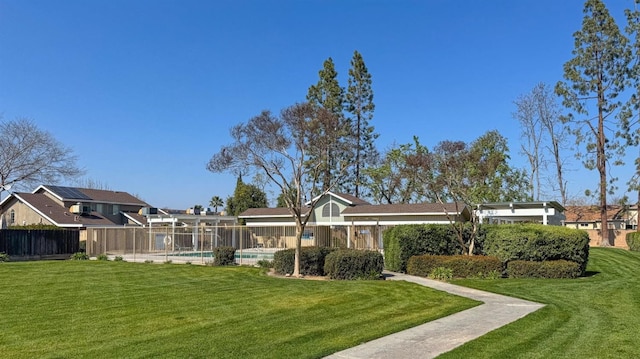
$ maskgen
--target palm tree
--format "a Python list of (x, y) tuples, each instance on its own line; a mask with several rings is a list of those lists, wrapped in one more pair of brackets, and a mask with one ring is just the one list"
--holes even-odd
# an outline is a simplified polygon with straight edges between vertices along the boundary
[(217, 213), (218, 213), (218, 207), (219, 207), (223, 206), (224, 202), (219, 196), (213, 196), (210, 201), (209, 205), (212, 207), (214, 207), (214, 212)]

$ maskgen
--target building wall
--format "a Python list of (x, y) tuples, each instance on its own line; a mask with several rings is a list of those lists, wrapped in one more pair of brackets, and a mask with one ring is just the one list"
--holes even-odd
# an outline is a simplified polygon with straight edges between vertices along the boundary
[[(18, 201), (14, 201), (3, 209), (5, 216), (7, 226), (18, 225), (42, 224), (47, 225), (51, 225), (52, 223), (48, 221), (30, 208), (24, 204)], [(13, 209), (15, 212), (15, 222), (11, 224), (10, 218), (10, 214)]]

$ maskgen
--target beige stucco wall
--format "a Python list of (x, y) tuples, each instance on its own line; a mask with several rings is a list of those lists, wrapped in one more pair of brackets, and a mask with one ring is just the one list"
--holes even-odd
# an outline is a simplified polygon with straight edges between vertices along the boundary
[[(628, 249), (626, 242), (626, 234), (631, 232), (635, 232), (635, 230), (609, 230), (609, 238), (613, 240), (613, 247), (619, 248)], [(601, 239), (600, 236), (600, 230), (593, 229), (585, 231), (588, 232), (590, 240), (590, 246), (595, 247), (599, 247)]]
[[(8, 226), (15, 225), (21, 225), (40, 224), (51, 225), (52, 223), (48, 221), (30, 208), (24, 204), (17, 201), (13, 201), (13, 202), (3, 209), (5, 216), (6, 222)], [(10, 222), (10, 214), (13, 209), (15, 212), (15, 222), (13, 223)]]

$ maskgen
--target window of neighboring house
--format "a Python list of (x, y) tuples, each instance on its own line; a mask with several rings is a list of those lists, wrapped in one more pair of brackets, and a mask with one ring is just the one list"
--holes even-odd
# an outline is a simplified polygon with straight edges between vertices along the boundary
[(97, 204), (96, 205), (96, 209), (95, 209), (97, 213), (103, 214), (104, 212), (104, 205), (100, 203), (99, 203)]
[(15, 224), (15, 210), (12, 209), (10, 212), (10, 224)]
[(115, 204), (114, 204), (112, 208), (112, 215), (116, 215), (120, 213), (119, 205)]
[(325, 204), (322, 209), (322, 217), (339, 217), (340, 215), (340, 210), (338, 205), (334, 203), (329, 203), (331, 204)]
[(583, 227), (587, 227), (590, 225), (587, 223), (580, 223), (580, 226)]

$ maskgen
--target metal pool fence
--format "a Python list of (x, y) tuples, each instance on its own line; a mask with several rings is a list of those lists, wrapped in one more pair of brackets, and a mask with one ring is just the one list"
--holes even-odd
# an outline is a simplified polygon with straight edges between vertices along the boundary
[[(236, 248), (236, 263), (241, 264), (255, 264), (261, 260), (272, 260), (275, 251), (295, 247), (295, 238), (296, 230), (294, 226), (249, 227), (245, 226), (160, 226), (156, 227), (118, 227), (86, 228), (86, 253), (93, 257), (103, 254), (111, 256), (120, 256), (129, 261), (182, 262), (200, 263), (205, 264), (213, 261), (213, 248), (228, 246)], [(352, 226), (308, 226), (303, 233), (302, 246), (336, 247), (377, 250), (382, 249), (382, 227)]]

